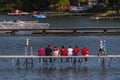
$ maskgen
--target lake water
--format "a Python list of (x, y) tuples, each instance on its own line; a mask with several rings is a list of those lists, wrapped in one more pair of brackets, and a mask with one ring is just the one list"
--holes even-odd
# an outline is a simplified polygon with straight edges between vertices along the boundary
[[(12, 59), (0, 59), (0, 80), (120, 80), (120, 63), (119, 65), (120, 59), (118, 58), (113, 58), (110, 67), (107, 66), (107, 62), (111, 59), (106, 59), (106, 63), (105, 68), (99, 68), (98, 59), (96, 58), (89, 58), (87, 62), (83, 62), (80, 66), (79, 63), (76, 68), (72, 67), (70, 67), (68, 63), (63, 63), (62, 66), (58, 66), (61, 64), (57, 63), (55, 64), (55, 68), (45, 68), (41, 67), (41, 66), (37, 59), (34, 60), (34, 67), (32, 68), (25, 69), (25, 67), (23, 65), (23, 58), (21, 61), (21, 65), (19, 69), (14, 67), (13, 66)], [(36, 55), (37, 55), (37, 50), (41, 45), (46, 48), (49, 43), (53, 49), (54, 45), (58, 46), (60, 49), (63, 44), (67, 49), (69, 45), (72, 45), (73, 49), (76, 45), (81, 49), (83, 47), (88, 47), (90, 54), (98, 54), (99, 44), (99, 40), (101, 39), (105, 39), (107, 44), (107, 53), (110, 54), (120, 54), (120, 39), (119, 35), (117, 36), (0, 36), (0, 55), (24, 55), (25, 53), (25, 39), (28, 38), (29, 38), (29, 54), (31, 46), (33, 49), (33, 54)], [(50, 23), (50, 28), (53, 27), (115, 27), (120, 27), (120, 20), (99, 20), (101, 21), (92, 20), (88, 17), (81, 17), (73, 16), (75, 17), (70, 16), (68, 17), (51, 17), (44, 19), (39, 19), (40, 22), (46, 22)], [(28, 16), (0, 16), (0, 21), (7, 20), (36, 20)], [(50, 63), (49, 66), (51, 65)]]

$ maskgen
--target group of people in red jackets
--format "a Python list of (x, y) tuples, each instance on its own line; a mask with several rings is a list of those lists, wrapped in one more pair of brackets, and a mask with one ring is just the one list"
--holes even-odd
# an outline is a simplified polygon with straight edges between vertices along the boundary
[(54, 46), (53, 50), (49, 44), (46, 48), (44, 48), (41, 46), (38, 50), (38, 56), (79, 56), (81, 54), (84, 56), (88, 56), (89, 53), (88, 48), (85, 47), (80, 50), (77, 45), (76, 47), (75, 45), (75, 48), (73, 48), (70, 46), (67, 48), (66, 49), (63, 45), (60, 49), (56, 46)]

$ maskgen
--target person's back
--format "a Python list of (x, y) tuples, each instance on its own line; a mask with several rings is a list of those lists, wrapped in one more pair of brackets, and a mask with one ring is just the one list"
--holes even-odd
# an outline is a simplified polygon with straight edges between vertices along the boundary
[(45, 55), (47, 56), (51, 56), (52, 54), (51, 55), (52, 51), (52, 48), (51, 50), (50, 46), (49, 44), (47, 48), (45, 48)]
[(63, 47), (65, 46), (62, 46), (61, 51), (61, 56), (67, 56), (67, 52), (66, 48)]
[(43, 56), (44, 54), (44, 48), (42, 47), (41, 46), (38, 50), (38, 56)]
[(88, 56), (88, 50), (85, 46), (82, 50), (82, 55), (84, 56)]
[(67, 54), (68, 56), (72, 56), (73, 54), (73, 50), (71, 46), (69, 46), (68, 50), (67, 48), (68, 53)]
[(53, 49), (53, 53), (55, 54), (52, 55), (57, 56), (59, 55), (59, 48), (55, 46)]
[(80, 54), (80, 50), (77, 45), (73, 50), (73, 56), (78, 56)]
[(105, 39), (104, 41), (103, 39), (103, 45), (102, 43), (103, 49), (103, 55), (107, 55), (106, 43)]

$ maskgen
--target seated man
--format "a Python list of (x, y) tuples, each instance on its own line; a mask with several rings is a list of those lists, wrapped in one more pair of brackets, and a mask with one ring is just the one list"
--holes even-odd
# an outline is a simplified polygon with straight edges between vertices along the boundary
[(77, 45), (73, 50), (73, 56), (79, 56), (80, 52), (80, 50)]
[[(82, 47), (82, 55), (84, 56), (88, 56), (89, 51), (88, 50), (85, 46), (83, 49)], [(87, 61), (87, 58), (85, 58), (85, 61)]]

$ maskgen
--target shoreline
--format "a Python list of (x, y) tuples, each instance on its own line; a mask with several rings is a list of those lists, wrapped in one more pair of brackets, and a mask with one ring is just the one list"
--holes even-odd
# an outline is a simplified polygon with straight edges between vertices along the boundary
[[(76, 13), (64, 12), (40, 12), (40, 14), (44, 14), (49, 17), (50, 16), (93, 16), (99, 13)], [(7, 15), (9, 14), (5, 13), (0, 13), (0, 15)], [(10, 16), (24, 16), (22, 15), (9, 15)], [(29, 15), (32, 15), (32, 12), (28, 12), (30, 13), (25, 16)]]
[[(40, 14), (45, 14), (47, 17), (51, 17), (51, 16), (91, 16), (92, 18), (91, 19), (97, 19), (95, 17), (104, 17), (104, 18), (107, 17), (108, 18), (108, 15), (105, 15), (105, 16), (101, 16), (102, 14), (107, 14), (107, 13), (82, 13), (82, 12), (81, 13), (70, 13), (70, 12), (40, 12)], [(9, 16), (28, 16), (28, 15), (32, 15), (32, 12), (28, 12), (29, 14), (26, 14), (26, 15), (9, 15)], [(110, 15), (114, 15), (112, 17), (116, 16), (116, 15), (120, 15), (120, 13), (119, 14), (117, 13), (117, 14), (110, 14)], [(0, 13), (0, 15), (8, 15), (7, 13)], [(111, 17), (111, 16), (110, 16)], [(94, 17), (94, 18), (93, 18)]]

